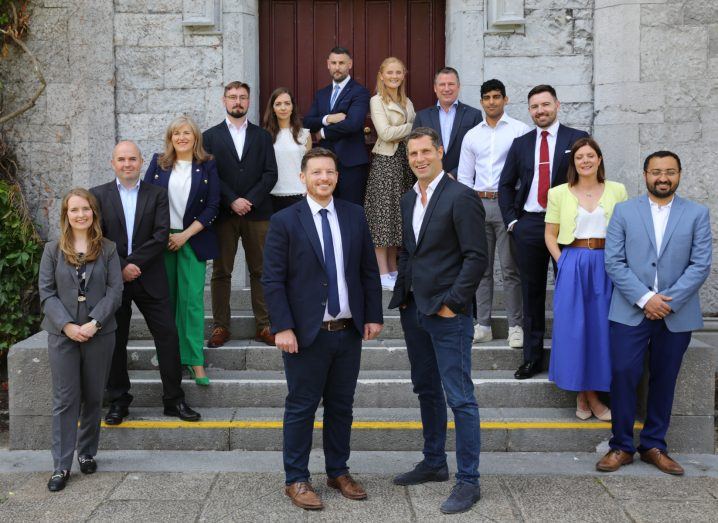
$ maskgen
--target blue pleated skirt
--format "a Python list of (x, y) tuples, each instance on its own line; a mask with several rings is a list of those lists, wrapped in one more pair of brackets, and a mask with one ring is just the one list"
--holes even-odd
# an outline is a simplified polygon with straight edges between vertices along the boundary
[(559, 261), (554, 296), (554, 315), (552, 343), (549, 371), (549, 379), (562, 389), (573, 391), (593, 390), (598, 391), (610, 391), (611, 365), (609, 347), (609, 326), (608, 315), (612, 291), (612, 283), (605, 271), (604, 250), (564, 247)]

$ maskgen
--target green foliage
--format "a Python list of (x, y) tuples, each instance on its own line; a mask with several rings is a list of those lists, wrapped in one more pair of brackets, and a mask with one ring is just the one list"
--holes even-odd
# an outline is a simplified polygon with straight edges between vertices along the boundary
[(36, 284), (40, 259), (42, 252), (42, 244), (25, 209), (20, 189), (15, 183), (0, 179), (0, 358), (4, 359), (8, 349), (12, 344), (29, 336), (37, 329), (39, 317), (37, 310), (37, 288)]

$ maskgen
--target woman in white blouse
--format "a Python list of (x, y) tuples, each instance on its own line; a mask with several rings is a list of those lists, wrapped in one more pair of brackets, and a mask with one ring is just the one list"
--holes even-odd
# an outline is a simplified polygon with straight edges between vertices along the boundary
[(274, 213), (303, 199), (306, 190), (305, 185), (300, 181), (301, 161), (304, 155), (312, 146), (311, 138), (309, 130), (302, 127), (298, 107), (291, 92), (286, 87), (279, 87), (272, 92), (265, 111), (263, 121), (263, 127), (272, 135), (278, 170), (278, 180), (270, 194), (272, 201)]
[(410, 134), (415, 116), (413, 105), (406, 95), (406, 68), (401, 60), (395, 57), (388, 57), (383, 61), (377, 74), (376, 95), (370, 99), (370, 115), (378, 136), (374, 147), (365, 200), (365, 211), (375, 249), (383, 289), (393, 290), (397, 269), (397, 252), (402, 243), (402, 225), (399, 199), (414, 184), (414, 177), (409, 169), (404, 138)]
[(204, 295), (206, 260), (218, 257), (218, 243), (212, 224), (218, 213), (220, 194), (219, 181), (215, 161), (203, 148), (202, 135), (195, 123), (188, 116), (180, 116), (171, 122), (165, 134), (165, 152), (153, 156), (143, 181), (164, 187), (168, 190), (170, 225), (170, 232), (164, 260), (168, 278), (171, 303), (174, 313), (178, 334), (181, 361), (197, 384), (205, 386), (210, 383), (204, 368)]

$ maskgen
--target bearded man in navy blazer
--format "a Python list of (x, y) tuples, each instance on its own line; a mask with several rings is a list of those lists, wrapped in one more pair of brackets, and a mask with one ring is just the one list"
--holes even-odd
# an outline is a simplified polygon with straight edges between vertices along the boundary
[(427, 127), (434, 129), (439, 134), (444, 153), (442, 161), (444, 171), (450, 174), (456, 179), (463, 139), (467, 132), (482, 121), (481, 111), (473, 107), (458, 101), (460, 90), (460, 81), (458, 72), (453, 67), (445, 67), (438, 71), (434, 78), (434, 89), (437, 99), (437, 103), (418, 112), (412, 128)]
[(516, 243), (517, 262), (519, 267), (522, 287), (524, 344), (523, 349), (523, 363), (514, 374), (516, 379), (527, 379), (544, 369), (542, 361), (545, 327), (545, 307), (547, 276), (547, 267), (550, 256), (544, 240), (547, 195), (550, 188), (567, 182), (568, 161), (572, 144), (581, 137), (588, 136), (587, 132), (561, 125), (557, 119), (560, 106), (555, 89), (549, 85), (537, 85), (528, 94), (529, 113), (537, 128), (513, 140), (499, 180), (499, 205), (504, 223)]
[(327, 60), (327, 66), (333, 82), (317, 92), (310, 109), (303, 119), (304, 126), (314, 133), (320, 146), (333, 151), (338, 159), (339, 182), (334, 192), (337, 197), (363, 206), (368, 173), (367, 168), (369, 160), (363, 132), (365, 121), (369, 108), (370, 93), (366, 88), (350, 77), (349, 73), (353, 64), (350, 52), (344, 47), (336, 47), (331, 50)]
[(310, 484), (308, 465), (315, 413), (321, 400), (324, 408), (323, 442), (328, 486), (337, 489), (348, 499), (365, 499), (367, 495), (362, 486), (351, 477), (347, 464), (349, 456), (353, 401), (360, 365), (362, 339), (371, 340), (381, 332), (383, 322), (380, 279), (372, 242), (363, 208), (332, 196), (339, 176), (335, 154), (326, 149), (317, 147), (306, 153), (302, 161), (300, 177), (307, 187), (307, 198), (279, 212), (272, 217), (264, 251), (263, 283), (276, 345), (282, 352), (288, 389), (285, 405), (283, 458), (286, 478), (285, 492), (296, 506), (306, 509), (320, 509), (324, 506)]

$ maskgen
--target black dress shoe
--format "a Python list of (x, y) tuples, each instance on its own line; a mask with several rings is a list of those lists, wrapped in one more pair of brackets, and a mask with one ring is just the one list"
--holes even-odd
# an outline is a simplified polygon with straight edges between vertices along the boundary
[(415, 485), (430, 482), (441, 482), (449, 480), (449, 472), (446, 464), (438, 468), (432, 468), (423, 460), (417, 464), (413, 470), (398, 475), (393, 478), (393, 483), (397, 485), (406, 486)]
[(169, 416), (179, 417), (182, 421), (188, 421), (192, 422), (197, 421), (201, 418), (200, 414), (192, 409), (186, 404), (184, 400), (180, 400), (175, 406), (170, 406), (166, 405), (164, 408), (164, 415)]
[(80, 469), (83, 474), (92, 474), (96, 472), (97, 468), (97, 463), (92, 456), (87, 455), (78, 456), (78, 461)]
[(515, 379), (521, 380), (530, 378), (542, 371), (542, 366), (540, 361), (535, 361), (533, 362), (526, 362), (521, 365), (517, 370), (514, 375)]
[(70, 474), (69, 470), (55, 470), (53, 474), (48, 482), (47, 486), (48, 490), (54, 492), (59, 491), (64, 489), (69, 478)]
[(107, 425), (118, 425), (122, 423), (124, 418), (129, 416), (129, 409), (125, 406), (111, 404), (109, 410), (104, 419)]

